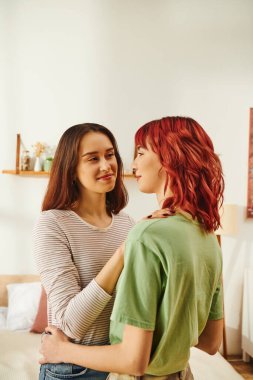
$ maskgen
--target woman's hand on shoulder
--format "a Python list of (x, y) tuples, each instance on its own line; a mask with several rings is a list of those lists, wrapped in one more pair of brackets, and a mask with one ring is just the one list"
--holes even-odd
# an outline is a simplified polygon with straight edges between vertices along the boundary
[(167, 218), (171, 216), (175, 215), (175, 212), (168, 208), (166, 208), (162, 209), (156, 210), (149, 215), (143, 218), (142, 220), (153, 219), (159, 218), (157, 219)]

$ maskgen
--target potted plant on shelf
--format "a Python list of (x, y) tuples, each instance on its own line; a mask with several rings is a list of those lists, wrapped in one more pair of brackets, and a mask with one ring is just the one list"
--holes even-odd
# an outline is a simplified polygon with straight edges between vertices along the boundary
[(45, 172), (50, 172), (52, 166), (53, 158), (54, 157), (48, 156), (50, 157), (46, 157), (44, 161), (43, 168)]

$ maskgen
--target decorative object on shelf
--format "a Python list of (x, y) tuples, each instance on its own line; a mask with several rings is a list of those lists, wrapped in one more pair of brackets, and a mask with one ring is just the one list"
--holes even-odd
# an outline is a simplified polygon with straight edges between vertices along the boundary
[[(220, 211), (221, 222), (221, 226), (215, 233), (217, 236), (218, 241), (221, 247), (221, 235), (233, 236), (237, 235), (238, 231), (238, 209), (237, 205), (231, 204), (224, 204), (221, 210)], [(226, 360), (227, 358), (227, 343), (226, 336), (225, 315), (225, 304), (224, 306), (224, 315), (223, 336), (223, 355)], [(224, 302), (224, 288), (223, 286), (223, 304)]]
[(43, 152), (44, 152), (46, 148), (46, 144), (45, 143), (37, 142), (33, 145), (34, 152), (36, 157), (40, 157)]
[(28, 150), (24, 150), (22, 155), (21, 158), (21, 170), (24, 171), (28, 171), (30, 170), (31, 162), (31, 158)]
[(41, 156), (41, 154), (45, 151), (46, 145), (46, 144), (39, 142), (37, 142), (33, 147), (36, 159), (35, 157), (34, 171), (37, 172), (38, 172), (42, 171)]
[(41, 160), (39, 156), (36, 156), (35, 160), (34, 169), (35, 172), (39, 172), (43, 170), (42, 169)]
[(249, 151), (248, 170), (248, 190), (247, 209), (247, 217), (249, 218), (253, 218), (253, 108), (250, 108), (250, 116), (249, 145)]
[(43, 168), (45, 172), (50, 172), (52, 165), (53, 161), (53, 157), (46, 157), (46, 159), (44, 161)]

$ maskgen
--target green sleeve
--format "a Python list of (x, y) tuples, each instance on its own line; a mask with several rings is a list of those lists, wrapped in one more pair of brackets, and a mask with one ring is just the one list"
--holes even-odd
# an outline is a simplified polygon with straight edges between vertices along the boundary
[(148, 330), (154, 330), (155, 328), (157, 310), (161, 293), (161, 286), (160, 261), (157, 255), (153, 252), (141, 242), (136, 240), (134, 241), (127, 241), (125, 250), (124, 263), (124, 268), (117, 286), (116, 297), (111, 318), (111, 320), (125, 324), (131, 325)]
[(218, 285), (214, 293), (213, 297), (210, 311), (208, 319), (212, 320), (216, 320), (224, 318), (223, 317), (223, 286), (221, 280), (220, 280)]

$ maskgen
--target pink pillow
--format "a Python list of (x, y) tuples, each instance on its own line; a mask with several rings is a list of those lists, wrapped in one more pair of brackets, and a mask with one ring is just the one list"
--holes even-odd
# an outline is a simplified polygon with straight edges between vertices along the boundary
[(48, 325), (47, 314), (47, 296), (45, 291), (43, 287), (42, 288), (41, 295), (39, 305), (35, 319), (30, 331), (31, 332), (37, 333), (41, 333), (46, 329), (44, 328)]

